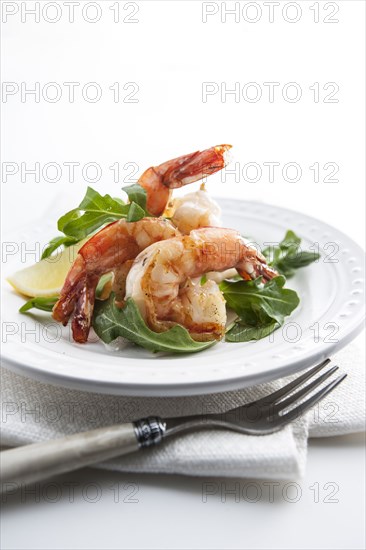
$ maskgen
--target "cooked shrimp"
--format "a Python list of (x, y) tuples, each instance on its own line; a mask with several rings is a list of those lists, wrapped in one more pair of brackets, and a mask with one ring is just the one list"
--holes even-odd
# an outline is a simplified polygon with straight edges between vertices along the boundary
[(207, 176), (213, 174), (226, 166), (228, 161), (227, 152), (231, 147), (231, 145), (219, 145), (205, 150), (201, 152), (199, 151), (189, 154), (167, 161), (156, 167), (151, 167), (146, 170), (138, 180), (138, 184), (142, 186), (147, 192), (147, 210), (152, 214), (158, 216), (163, 213), (171, 197), (172, 189), (178, 188), (202, 179)]
[(226, 279), (231, 279), (237, 276), (238, 274), (237, 270), (234, 268), (230, 268), (230, 269), (220, 272), (210, 272), (206, 273), (206, 278), (213, 281), (217, 283), (219, 283), (225, 280)]
[(86, 342), (89, 334), (94, 305), (96, 287), (101, 276), (106, 273), (117, 270), (116, 279), (118, 284), (120, 280), (118, 269), (125, 270), (128, 261), (134, 259), (140, 252), (153, 243), (179, 235), (177, 229), (167, 220), (163, 218), (145, 218), (136, 222), (126, 222), (126, 220), (119, 220), (108, 225), (91, 238), (80, 250), (67, 276), (58, 301), (53, 308), (53, 318), (66, 325), (73, 313), (72, 329), (74, 340), (81, 343)]
[[(178, 323), (187, 328), (193, 338), (202, 340), (219, 339), (224, 335), (226, 317), (222, 303), (223, 297), (219, 298), (220, 291), (215, 281), (208, 281), (203, 285), (191, 285), (190, 280), (212, 271), (222, 271), (235, 267), (240, 275), (247, 280), (260, 276), (267, 281), (278, 274), (267, 265), (262, 254), (248, 244), (237, 231), (223, 228), (203, 228), (193, 231), (187, 236), (180, 236), (151, 245), (141, 253), (137, 257), (127, 277), (126, 286), (126, 298), (132, 297), (137, 304), (143, 317), (152, 330), (162, 332)], [(206, 304), (206, 293), (211, 294), (211, 301)]]
[(218, 227), (222, 225), (221, 220), (221, 209), (215, 200), (210, 197), (206, 190), (202, 187), (199, 191), (189, 193), (181, 197), (174, 199), (170, 207), (172, 213), (171, 220), (181, 233), (185, 234), (189, 234), (193, 229), (197, 229), (201, 227)]
[[(222, 227), (221, 213), (221, 209), (219, 205), (207, 192), (203, 183), (199, 191), (189, 193), (181, 197), (172, 200), (168, 206), (166, 212), (168, 216), (181, 233), (188, 234), (193, 230), (203, 227)], [(227, 278), (233, 278), (238, 274), (235, 268), (232, 268), (223, 272), (208, 272), (206, 275), (207, 279), (213, 280), (214, 282), (219, 283)]]
[[(89, 333), (94, 305), (96, 287), (101, 276), (106, 273), (113, 271), (114, 275), (113, 289), (119, 302), (123, 302), (126, 279), (131, 263), (141, 250), (158, 241), (176, 236), (180, 233), (174, 226), (162, 218), (155, 219), (147, 218), (131, 224), (121, 220), (108, 225), (91, 238), (81, 249), (66, 278), (60, 297), (53, 310), (53, 317), (65, 325), (73, 314), (72, 330), (74, 339), (79, 342), (86, 342)], [(147, 192), (147, 210), (154, 215), (159, 215), (164, 211), (171, 196), (172, 189), (194, 182), (223, 168), (227, 162), (226, 154), (231, 145), (220, 145), (203, 151), (199, 151), (170, 160), (156, 167), (151, 167), (143, 173), (138, 182)], [(192, 219), (190, 227), (196, 227), (195, 223)]]
[(219, 340), (224, 336), (226, 324), (226, 307), (224, 297), (217, 284), (213, 281), (206, 281), (202, 286), (199, 280), (195, 281), (188, 279), (183, 287), (179, 289), (180, 311), (176, 321), (188, 328), (192, 338), (198, 341), (204, 341), (216, 339)]
[[(164, 212), (164, 216), (169, 217), (172, 223), (176, 226), (180, 233), (189, 234), (191, 230), (210, 226), (217, 227), (221, 226), (221, 209), (215, 200), (212, 199), (205, 190), (203, 185), (200, 190), (195, 192), (189, 193), (170, 202)], [(126, 279), (133, 261), (131, 259), (114, 272), (114, 277), (113, 290), (116, 294), (117, 300), (122, 305), (124, 300)], [(230, 272), (218, 273), (213, 272), (206, 275), (210, 279), (218, 283), (225, 278), (237, 275), (236, 269), (232, 269)]]

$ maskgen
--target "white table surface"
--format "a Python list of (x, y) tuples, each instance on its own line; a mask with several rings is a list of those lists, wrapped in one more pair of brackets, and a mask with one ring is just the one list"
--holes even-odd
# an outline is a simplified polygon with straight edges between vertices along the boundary
[[(1, 526), (1, 546), (4, 550), (73, 549), (242, 549), (363, 549), (365, 545), (363, 522), (365, 510), (365, 465), (364, 436), (360, 434), (328, 439), (311, 440), (309, 450), (309, 458), (306, 476), (291, 487), (283, 483), (270, 487), (263, 482), (236, 479), (190, 478), (174, 476), (121, 474), (90, 469), (60, 477), (57, 481), (40, 484), (39, 495), (29, 494), (8, 496), (3, 507)], [(262, 495), (257, 502), (248, 502), (255, 497), (255, 491)], [(289, 498), (298, 501), (288, 502), (284, 498), (287, 492)], [(213, 495), (203, 498), (208, 488)], [(234, 490), (239, 496), (229, 493)]]
[[(3, 161), (31, 167), (38, 161), (42, 167), (51, 162), (99, 163), (103, 171), (102, 179), (93, 185), (98, 191), (117, 195), (125, 182), (114, 182), (110, 168), (117, 161), (126, 177), (125, 163), (138, 162), (139, 170), (186, 152), (224, 142), (235, 144), (234, 156), (242, 168), (248, 162), (257, 162), (264, 171), (259, 183), (235, 182), (230, 175), (224, 184), (217, 175), (209, 179), (211, 194), (265, 201), (308, 213), (338, 227), (364, 246), (364, 54), (363, 41), (364, 1), (337, 2), (339, 23), (324, 24), (325, 2), (319, 2), (321, 22), (313, 23), (312, 2), (301, 2), (302, 19), (293, 25), (276, 15), (273, 24), (263, 17), (255, 24), (231, 21), (221, 24), (219, 14), (202, 23), (202, 2), (139, 2), (139, 24), (113, 24), (112, 2), (101, 1), (103, 18), (93, 25), (81, 20), (77, 11), (75, 23), (68, 23), (64, 17), (57, 23), (20, 21), (20, 11), (3, 24), (3, 81), (26, 82), (30, 89), (35, 82), (99, 82), (105, 94), (99, 103), (87, 103), (78, 97), (75, 103), (20, 100), (20, 94), (12, 96), (3, 105)], [(365, 456), (362, 435), (310, 441), (306, 478), (293, 481), (300, 496), (297, 502), (286, 502), (282, 495), (284, 484), (274, 487), (274, 503), (269, 497), (269, 487), (258, 481), (255, 488), (263, 493), (258, 502), (248, 502), (242, 495), (250, 492), (249, 480), (225, 480), (156, 475), (126, 475), (89, 469), (58, 478), (55, 486), (41, 485), (39, 503), (32, 494), (5, 497), (1, 519), (1, 546), (4, 550), (17, 549), (211, 548), (306, 549), (356, 549), (365, 547), (363, 523)], [(56, 218), (81, 200), (87, 184), (78, 170), (73, 184), (64, 169), (58, 183), (36, 182), (30, 174), (22, 181), (20, 171), (2, 184), (2, 226), (8, 235), (14, 227), (51, 213)], [(283, 102), (280, 93), (272, 103), (265, 99), (257, 103), (221, 101), (217, 95), (203, 104), (201, 90), (203, 81), (228, 84), (258, 82), (265, 92), (264, 82), (298, 83), (304, 92), (300, 102)], [(264, 162), (296, 163), (302, 167), (302, 178), (294, 184), (277, 177), (270, 183)], [(138, 104), (113, 103), (109, 85), (136, 81), (140, 88)], [(310, 87), (319, 81), (321, 94), (327, 82), (339, 83), (338, 103), (314, 102)], [(309, 167), (317, 162), (338, 164), (338, 182), (314, 181), (314, 173)], [(210, 481), (213, 494), (203, 503), (202, 492)], [(233, 488), (240, 491), (239, 501), (224, 492)], [(132, 491), (137, 502), (123, 502)], [(74, 498), (69, 497), (70, 482), (75, 484)], [(61, 194), (65, 197), (62, 206), (54, 202)], [(319, 503), (313, 496), (319, 488)], [(50, 502), (58, 490), (57, 502)]]

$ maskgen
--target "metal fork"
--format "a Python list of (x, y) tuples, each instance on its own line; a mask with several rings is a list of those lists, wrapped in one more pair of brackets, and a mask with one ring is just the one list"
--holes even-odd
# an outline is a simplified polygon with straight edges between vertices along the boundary
[[(119, 456), (131, 453), (143, 448), (158, 444), (167, 437), (194, 430), (220, 428), (252, 435), (265, 435), (278, 431), (303, 414), (341, 383), (347, 375), (343, 374), (320, 389), (306, 400), (299, 403), (300, 400), (314, 390), (337, 370), (337, 365), (315, 377), (331, 360), (326, 359), (282, 388), (263, 398), (221, 414), (194, 415), (164, 420), (156, 416), (141, 419), (134, 422), (101, 428), (46, 442), (28, 445), (4, 451), (0, 455), (0, 474), (2, 481), (2, 492), (14, 488), (14, 484), (36, 482), (52, 476), (74, 470)], [(310, 381), (307, 385), (303, 386), (306, 381)]]

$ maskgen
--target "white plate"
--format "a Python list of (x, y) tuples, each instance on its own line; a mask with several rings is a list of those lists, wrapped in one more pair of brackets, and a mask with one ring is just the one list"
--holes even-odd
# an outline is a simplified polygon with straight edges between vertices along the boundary
[[(42, 381), (83, 390), (123, 395), (168, 396), (202, 394), (233, 389), (255, 384), (298, 371), (332, 354), (355, 337), (363, 326), (364, 312), (364, 255), (360, 247), (344, 234), (320, 221), (296, 212), (260, 203), (226, 199), (219, 201), (223, 207), (224, 225), (238, 229), (246, 236), (254, 236), (261, 247), (265, 242), (277, 242), (282, 239), (287, 229), (292, 229), (303, 239), (302, 248), (307, 249), (319, 246), (321, 261), (301, 270), (287, 284), (300, 294), (300, 305), (282, 328), (263, 340), (246, 343), (221, 343), (200, 353), (183, 355), (155, 355), (133, 346), (118, 352), (109, 352), (99, 341), (80, 346), (71, 341), (69, 328), (63, 329), (46, 314), (20, 315), (17, 310), (23, 301), (3, 280), (3, 355), (7, 367), (19, 373), (37, 378)], [(37, 241), (43, 244), (54, 232), (52, 221), (48, 225), (36, 224), (7, 240), (18, 244), (19, 250), (30, 249)], [(17, 253), (12, 261), (7, 261), (4, 276), (22, 267), (21, 254)]]

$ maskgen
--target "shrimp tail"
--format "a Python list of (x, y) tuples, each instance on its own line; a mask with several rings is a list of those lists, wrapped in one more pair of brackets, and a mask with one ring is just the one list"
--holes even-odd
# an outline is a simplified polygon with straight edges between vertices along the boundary
[(245, 280), (252, 280), (261, 277), (264, 284), (280, 274), (277, 271), (268, 265), (264, 256), (258, 251), (251, 247), (247, 247), (244, 256), (244, 260), (242, 260), (236, 268), (240, 276)]
[(74, 316), (72, 322), (72, 331), (74, 340), (79, 343), (84, 343), (87, 341), (91, 325), (95, 300), (95, 293), (99, 278), (98, 276), (93, 275), (85, 277), (87, 278), (83, 285), (76, 302)]
[(79, 294), (85, 283), (85, 259), (79, 254), (78, 254), (69, 272), (61, 292), (60, 297), (53, 308), (52, 316), (56, 321), (60, 322), (65, 326), (68, 322), (74, 310), (76, 303), (78, 300)]
[(150, 213), (156, 216), (162, 215), (171, 197), (172, 189), (178, 188), (202, 179), (222, 169), (229, 163), (227, 152), (233, 146), (224, 144), (212, 147), (201, 152), (197, 151), (165, 162), (155, 167), (149, 167), (139, 178), (138, 182), (147, 192), (147, 208)]
[(279, 275), (276, 271), (267, 265), (261, 263), (254, 266), (256, 267), (252, 266), (253, 271), (250, 273), (245, 269), (237, 267), (237, 271), (242, 278), (247, 281), (255, 279), (258, 277), (262, 277), (262, 282), (265, 283), (269, 281), (273, 278)]
[(184, 156), (178, 158), (163, 164), (159, 167), (164, 173), (162, 180), (163, 184), (170, 189), (178, 188), (202, 179), (207, 176), (211, 175), (224, 168), (228, 163), (228, 158), (227, 151), (233, 146), (225, 144), (212, 147), (201, 152), (200, 151)]
[(109, 224), (88, 240), (80, 249), (77, 256), (66, 277), (59, 299), (53, 308), (52, 317), (65, 326), (73, 315), (72, 326), (73, 337), (76, 342), (83, 343), (87, 341), (92, 321), (96, 290), (100, 278), (103, 274), (112, 272), (118, 274), (117, 287), (117, 295), (120, 300), (124, 285), (124, 279), (127, 275), (131, 262), (141, 250), (155, 242), (176, 236), (178, 232), (171, 223), (164, 219), (145, 218), (136, 222), (128, 222), (121, 220)]
[(266, 282), (279, 275), (279, 273), (275, 270), (266, 264), (262, 264), (262, 277), (265, 283)]

